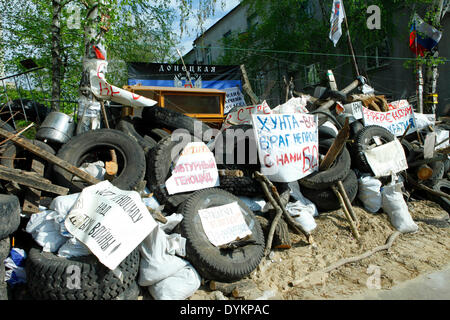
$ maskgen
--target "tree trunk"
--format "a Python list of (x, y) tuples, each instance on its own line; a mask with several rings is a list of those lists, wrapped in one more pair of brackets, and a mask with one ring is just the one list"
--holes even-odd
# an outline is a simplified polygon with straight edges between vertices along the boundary
[[(438, 101), (437, 90), (437, 80), (439, 76), (437, 64), (433, 63), (425, 66), (425, 79), (424, 96), (426, 97), (424, 105), (424, 112), (428, 114), (435, 114)], [(434, 28), (440, 29), (440, 25), (444, 4), (444, 0), (435, 0), (433, 4), (431, 9), (434, 13), (433, 21), (430, 21), (430, 23)], [(440, 53), (436, 50), (433, 55), (434, 58), (438, 58)]]
[(60, 111), (61, 78), (62, 77), (61, 70), (62, 66), (61, 53), (61, 11), (62, 9), (61, 0), (52, 0), (52, 24), (51, 28), (52, 38), (51, 50), (52, 62), (52, 86), (51, 97), (52, 95), (51, 107), (53, 111)]

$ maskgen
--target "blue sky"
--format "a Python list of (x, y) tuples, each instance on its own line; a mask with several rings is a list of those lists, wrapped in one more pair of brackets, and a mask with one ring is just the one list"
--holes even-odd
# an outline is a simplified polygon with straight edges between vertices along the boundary
[[(217, 0), (218, 4), (216, 6), (215, 14), (211, 17), (206, 20), (203, 27), (205, 31), (206, 30), (219, 20), (239, 4), (240, 0), (227, 0), (223, 9), (220, 3), (220, 0)], [(180, 51), (184, 55), (192, 49), (192, 45), (193, 41), (197, 38), (197, 33), (195, 32), (195, 28), (197, 24), (195, 17), (191, 17), (187, 23), (190, 34), (186, 34), (186, 32), (183, 34), (180, 40), (181, 42), (179, 46)], [(175, 21), (174, 30), (177, 30), (179, 21)]]

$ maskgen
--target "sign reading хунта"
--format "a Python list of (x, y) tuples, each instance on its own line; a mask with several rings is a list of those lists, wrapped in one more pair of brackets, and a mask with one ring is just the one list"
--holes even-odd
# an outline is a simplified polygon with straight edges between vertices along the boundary
[(409, 125), (408, 134), (415, 132), (417, 129), (414, 113), (412, 106), (407, 106), (402, 108), (397, 109), (386, 112), (377, 112), (363, 107), (363, 118), (365, 126), (374, 125), (382, 126), (388, 130), (396, 136), (402, 136), (405, 132)]
[(319, 159), (318, 144), (318, 134), (317, 115), (312, 115), (296, 113), (290, 114), (252, 115), (253, 124), (257, 145), (259, 158), (261, 165), (261, 172), (274, 182), (291, 182), (296, 181), (318, 170)]

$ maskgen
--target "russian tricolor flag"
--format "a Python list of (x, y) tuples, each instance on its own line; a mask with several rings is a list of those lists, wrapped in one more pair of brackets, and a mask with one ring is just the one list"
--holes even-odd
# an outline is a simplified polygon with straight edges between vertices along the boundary
[(415, 53), (421, 56), (424, 56), (425, 52), (431, 50), (437, 45), (440, 40), (442, 36), (442, 32), (441, 32), (432, 26), (426, 23), (416, 14), (414, 17), (413, 22), (411, 27), (410, 38), (410, 49)]

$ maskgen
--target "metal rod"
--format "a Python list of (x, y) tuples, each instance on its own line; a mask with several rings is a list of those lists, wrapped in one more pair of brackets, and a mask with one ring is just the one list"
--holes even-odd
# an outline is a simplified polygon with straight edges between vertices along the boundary
[(17, 90), (19, 94), (20, 102), (24, 115), (25, 119), (25, 121), (28, 121), (25, 109), (23, 105), (22, 96), (20, 90), (20, 88), (16, 79), (16, 77), (14, 77), (14, 82)]
[(34, 108), (36, 113), (36, 114), (37, 121), (40, 125), (41, 123), (38, 110), (36, 103), (36, 102), (31, 85), (29, 78), (27, 74), (25, 74), (25, 77), (27, 81), (30, 91), (33, 101)]

